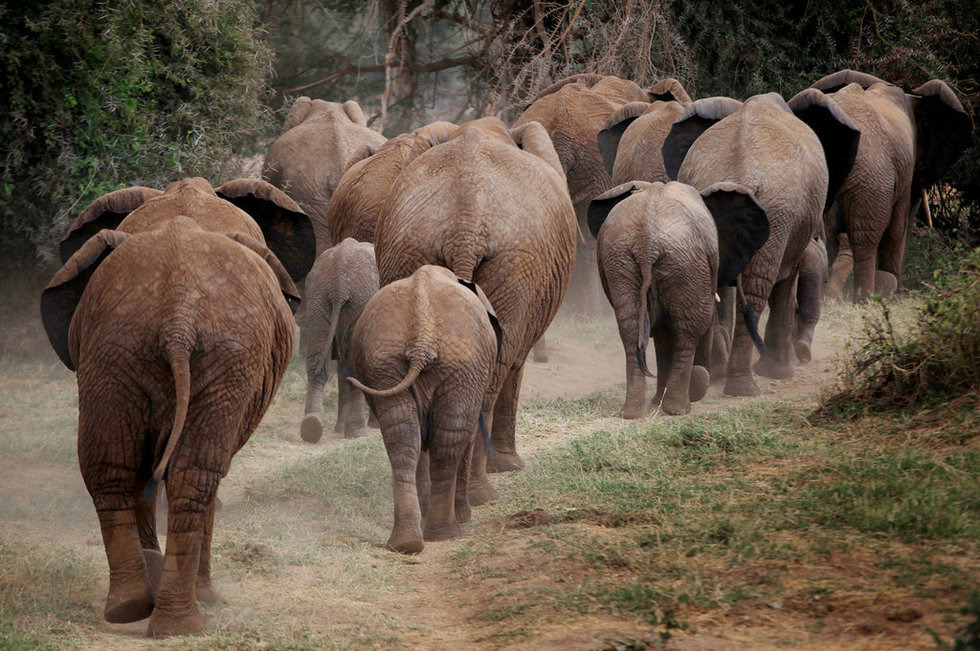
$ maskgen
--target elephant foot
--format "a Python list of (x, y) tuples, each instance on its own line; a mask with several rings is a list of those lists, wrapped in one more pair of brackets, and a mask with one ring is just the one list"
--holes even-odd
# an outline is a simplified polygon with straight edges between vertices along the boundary
[(526, 466), (520, 456), (515, 452), (506, 452), (494, 451), (493, 455), (488, 455), (487, 462), (487, 471), (494, 473), (501, 472), (518, 471), (523, 469)]
[(621, 418), (629, 420), (636, 419), (643, 417), (646, 411), (642, 400), (639, 404), (627, 402), (624, 406), (620, 413)]
[(373, 411), (369, 411), (368, 426), (374, 429), (380, 429), (380, 424), (378, 420)]
[(794, 348), (796, 356), (800, 363), (806, 363), (810, 362), (812, 358), (811, 347), (808, 341), (799, 340), (794, 343)]
[(710, 375), (707, 368), (696, 364), (692, 368), (689, 384), (689, 402), (697, 402), (704, 398), (710, 384)]
[(323, 426), (321, 416), (314, 414), (307, 414), (302, 421), (300, 431), (302, 440), (309, 443), (315, 443), (319, 441), (322, 436), (323, 430)]
[(199, 577), (196, 586), (196, 594), (198, 602), (203, 603), (212, 603), (218, 600), (218, 596), (212, 585), (210, 578), (204, 577)]
[(454, 521), (449, 524), (437, 527), (431, 527), (427, 526), (423, 537), (425, 541), (442, 541), (457, 538), (461, 535), (462, 529), (458, 522)]
[(154, 610), (155, 596), (148, 585), (141, 583), (128, 588), (111, 590), (107, 598), (104, 614), (105, 620), (111, 623), (131, 623), (149, 617)]
[(726, 378), (723, 394), (731, 396), (752, 397), (760, 395), (761, 391), (751, 375), (730, 376)]
[(783, 380), (793, 378), (793, 368), (788, 364), (774, 361), (771, 357), (766, 356), (757, 361), (753, 367), (754, 372), (759, 375), (772, 379)]
[(683, 398), (674, 398), (666, 396), (661, 403), (661, 410), (665, 413), (671, 415), (681, 415), (689, 413), (691, 409), (690, 404), (690, 400), (685, 397)]
[(147, 637), (155, 638), (179, 635), (189, 635), (201, 632), (205, 626), (205, 620), (196, 605), (187, 613), (182, 615), (174, 616), (163, 613), (158, 609), (154, 611), (150, 618), (147, 630)]
[(489, 481), (484, 481), (471, 484), (468, 488), (467, 493), (468, 502), (472, 506), (479, 506), (498, 499), (499, 493), (496, 488), (489, 483)]
[(896, 276), (889, 272), (881, 270), (876, 270), (875, 275), (875, 293), (879, 295), (884, 299), (890, 299), (894, 294), (898, 286), (898, 282)]
[(398, 553), (412, 555), (421, 553), (424, 548), (423, 538), (420, 530), (409, 532), (397, 530), (393, 530), (386, 544), (387, 549)]
[(362, 425), (355, 427), (345, 429), (344, 434), (344, 439), (351, 439), (362, 438), (368, 436), (369, 432), (366, 426), (362, 424)]
[(549, 360), (549, 354), (545, 351), (539, 351), (535, 348), (533, 351), (533, 356), (532, 358), (535, 363), (547, 363)]

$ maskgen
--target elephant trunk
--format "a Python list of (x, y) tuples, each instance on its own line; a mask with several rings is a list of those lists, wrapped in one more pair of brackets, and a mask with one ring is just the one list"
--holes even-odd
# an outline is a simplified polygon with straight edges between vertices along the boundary
[(406, 390), (414, 383), (427, 363), (427, 359), (420, 357), (412, 357), (410, 364), (409, 369), (405, 377), (395, 386), (388, 389), (380, 390), (368, 387), (352, 376), (346, 379), (351, 385), (367, 394), (378, 397), (386, 397), (394, 395)]
[(174, 377), (176, 394), (174, 422), (166, 447), (159, 463), (153, 474), (153, 479), (158, 482), (164, 477), (168, 463), (180, 439), (189, 408), (190, 390), (191, 383), (188, 350), (183, 348), (178, 349), (174, 346), (167, 346), (167, 352), (172, 373)]

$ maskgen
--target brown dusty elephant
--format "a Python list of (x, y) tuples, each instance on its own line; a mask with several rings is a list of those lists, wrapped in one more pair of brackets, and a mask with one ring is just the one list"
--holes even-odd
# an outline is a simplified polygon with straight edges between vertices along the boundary
[(316, 238), (316, 255), (332, 245), (328, 225), (328, 210), (331, 199), (344, 172), (354, 163), (375, 153), (386, 141), (384, 136), (368, 128), (361, 107), (353, 100), (339, 103), (301, 97), (294, 104), (284, 123), (280, 135), (270, 147), (264, 162), (262, 177), (285, 192), (301, 206), (313, 222)]
[(206, 230), (228, 234), (241, 233), (259, 241), (273, 252), (296, 283), (305, 276), (315, 260), (314, 231), (309, 219), (296, 203), (282, 192), (266, 182), (252, 179), (240, 179), (228, 182), (215, 190), (205, 178), (184, 178), (171, 185), (166, 191), (136, 186), (111, 192), (93, 201), (70, 225), (60, 244), (60, 253), (63, 264), (93, 235), (103, 229), (114, 229), (129, 233), (146, 230), (178, 214), (188, 216)]
[(562, 80), (540, 91), (518, 119), (512, 124), (515, 128), (533, 121), (541, 124), (549, 134), (567, 180), (567, 186), (578, 220), (578, 237), (577, 258), (570, 301), (576, 303), (578, 311), (593, 316), (598, 313), (601, 299), (596, 274), (594, 241), (588, 236), (587, 215), (589, 201), (612, 187), (612, 179), (603, 165), (603, 159), (597, 144), (597, 135), (607, 121), (620, 107), (630, 102), (651, 102), (658, 98), (653, 89), (644, 89), (632, 81), (616, 77), (593, 74), (580, 74)]
[(374, 155), (353, 164), (345, 171), (338, 184), (327, 213), (327, 224), (332, 242), (339, 242), (348, 237), (364, 242), (373, 242), (376, 223), (382, 206), (395, 180), (407, 164), (422, 151), (446, 140), (458, 127), (448, 122), (435, 122), (410, 132), (393, 138), (382, 145)]
[(469, 520), (467, 485), (473, 442), (482, 415), (492, 409), (492, 398), (487, 388), (499, 348), (499, 326), (485, 294), (475, 285), (461, 279), (443, 267), (424, 264), (409, 277), (387, 284), (370, 300), (354, 329), (350, 348), (356, 376), (347, 381), (364, 392), (379, 420), (392, 471), (394, 525), (386, 547), (401, 553), (420, 553), (426, 541), (445, 540), (460, 535), (460, 524)]
[[(78, 453), (81, 472), (98, 514), (111, 577), (104, 615), (109, 622), (132, 622), (149, 616), (148, 636), (195, 633), (205, 626), (197, 602), (214, 600), (210, 577), (210, 549), (217, 487), (235, 454), (255, 429), (278, 387), (292, 351), (293, 310), (299, 301), (294, 284), (276, 256), (257, 239), (240, 232), (223, 233), (204, 230), (194, 219), (175, 213), (134, 234), (104, 228), (84, 242), (42, 292), (42, 320), (53, 347), (67, 367), (78, 371)], [(155, 521), (156, 487), (164, 480), (169, 506), (165, 555), (160, 554)]]
[(730, 395), (758, 395), (759, 389), (753, 377), (751, 361), (753, 345), (749, 325), (769, 302), (770, 313), (766, 328), (764, 353), (753, 370), (767, 377), (781, 379), (793, 376), (790, 361), (795, 310), (794, 290), (801, 257), (809, 242), (821, 231), (823, 212), (835, 197), (854, 160), (860, 133), (839, 107), (821, 92), (809, 88), (787, 102), (776, 93), (754, 96), (741, 104), (726, 98), (711, 98), (695, 101), (674, 124), (661, 150), (668, 174), (703, 191), (720, 181), (737, 182), (750, 190), (770, 222), (769, 239), (754, 255), (741, 274), (738, 313), (723, 393)]
[(631, 102), (624, 105), (609, 118), (597, 136), (597, 142), (605, 168), (611, 176), (614, 186), (631, 181), (666, 182), (671, 180), (665, 169), (661, 149), (673, 123), (691, 103), (690, 98), (677, 80), (669, 78), (660, 81), (654, 87), (658, 92), (656, 102)]
[[(375, 247), (382, 286), (409, 275), (425, 263), (445, 266), (466, 281), (480, 284), (494, 307), (503, 331), (502, 351), (492, 372), (489, 391), (494, 398), (491, 429), (494, 453), (488, 462), (491, 471), (515, 470), (524, 466), (515, 449), (514, 432), (519, 389), (525, 357), (554, 317), (567, 289), (575, 256), (575, 218), (557, 155), (545, 130), (534, 122), (509, 131), (499, 119), (486, 118), (463, 124), (448, 141), (420, 154), (401, 172), (383, 208), (376, 228)], [(481, 440), (475, 447), (473, 478), (470, 485), (470, 504), (481, 504), (497, 494), (486, 478), (487, 461)]]
[(351, 373), (350, 341), (354, 326), (368, 301), (378, 290), (379, 282), (374, 250), (371, 244), (348, 238), (320, 254), (306, 279), (305, 294), (305, 318), (304, 329), (307, 335), (303, 343), (307, 373), (307, 392), (301, 431), (302, 440), (313, 443), (320, 439), (323, 429), (323, 389), (329, 378), (330, 358), (336, 359), (339, 378), (336, 432), (343, 434), (345, 438), (354, 438), (366, 435), (363, 394), (342, 380)]
[(589, 210), (589, 227), (597, 239), (599, 273), (604, 291), (614, 310), (626, 357), (627, 397), (621, 414), (625, 418), (640, 418), (646, 411), (646, 377), (650, 375), (646, 362), (647, 339), (653, 336), (657, 363), (657, 392), (652, 403), (670, 415), (690, 412), (690, 402), (699, 400), (707, 393), (717, 287), (731, 285), (754, 253), (767, 241), (770, 222), (747, 188), (729, 183), (714, 184), (701, 195), (691, 186), (675, 182), (666, 183), (634, 181), (617, 186), (593, 200)]
[(844, 181), (837, 201), (826, 214), (828, 242), (832, 261), (836, 256), (838, 235), (846, 232), (853, 255), (854, 301), (866, 300), (873, 293), (887, 292), (892, 284), (902, 289), (902, 270), (908, 232), (923, 190), (938, 181), (969, 144), (972, 128), (970, 119), (950, 88), (940, 80), (931, 80), (907, 94), (900, 88), (870, 75), (850, 70), (843, 70), (818, 80), (812, 87), (827, 93), (862, 132), (854, 166)]

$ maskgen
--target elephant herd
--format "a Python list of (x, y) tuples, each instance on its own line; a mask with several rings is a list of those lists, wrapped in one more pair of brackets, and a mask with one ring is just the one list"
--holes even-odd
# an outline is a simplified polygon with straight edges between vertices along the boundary
[[(919, 192), (937, 179), (968, 143), (970, 121), (948, 86), (935, 79), (909, 93), (867, 74), (841, 70), (787, 101), (774, 92), (740, 101), (720, 96), (693, 101), (677, 80), (665, 79), (648, 88), (612, 76), (576, 75), (542, 89), (511, 128), (493, 116), (458, 125), (438, 121), (388, 140), (369, 129), (358, 104), (297, 99), (265, 161), (262, 180), (238, 179), (215, 189), (203, 178), (183, 179), (164, 191), (134, 186), (99, 197), (70, 226), (60, 245), (63, 265), (41, 295), (42, 322), (55, 352), (77, 375), (79, 402), (78, 451), (82, 475), (99, 517), (111, 577), (104, 615), (112, 623), (149, 618), (148, 635), (187, 634), (205, 626), (197, 601), (211, 600), (210, 548), (218, 483), (267, 410), (292, 353), (295, 323), (301, 324), (309, 389), (299, 434), (311, 444), (323, 435), (323, 391), (334, 359), (339, 377), (337, 432), (348, 438), (366, 435), (369, 423), (380, 427), (392, 469), (394, 525), (386, 546), (401, 553), (419, 553), (427, 541), (453, 538), (474, 507), (498, 497), (487, 473), (522, 469), (514, 434), (524, 362), (548, 327), (577, 276), (575, 307), (590, 312), (601, 287), (614, 310), (627, 361), (624, 419), (646, 414), (647, 344), (655, 340), (657, 389), (652, 403), (668, 414), (685, 414), (719, 377), (728, 396), (757, 395), (754, 373), (778, 379), (792, 376), (792, 355), (806, 362), (831, 264), (842, 250), (853, 259), (855, 299), (901, 284), (902, 255)], [(168, 496), (167, 545), (160, 553), (154, 506), (160, 481)], [(764, 337), (758, 333), (758, 316), (770, 307)]]

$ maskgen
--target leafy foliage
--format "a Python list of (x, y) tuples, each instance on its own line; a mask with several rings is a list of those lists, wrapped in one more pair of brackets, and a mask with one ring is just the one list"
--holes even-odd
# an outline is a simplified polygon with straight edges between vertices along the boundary
[(0, 118), (0, 138), (5, 144), (0, 166), (0, 224), (4, 246), (26, 255), (36, 249), (47, 257), (65, 222), (100, 194), (130, 184), (165, 186), (184, 175), (218, 176), (236, 146), (249, 136), (262, 117), (263, 81), (270, 68), (271, 54), (257, 37), (252, 3), (246, 0), (216, 3), (205, 0), (127, 0), (121, 3), (98, 0), (48, 0), (39, 2), (4, 3), (0, 8), (0, 102), (7, 109)]
[(937, 271), (935, 295), (926, 299), (919, 311), (910, 337), (906, 341), (899, 337), (891, 322), (889, 306), (880, 300), (881, 318), (868, 321), (863, 341), (855, 353), (844, 379), (844, 386), (826, 401), (818, 412), (825, 415), (862, 413), (872, 409), (904, 408), (946, 400), (980, 389), (980, 259), (980, 247), (967, 255), (956, 272), (948, 275)]

